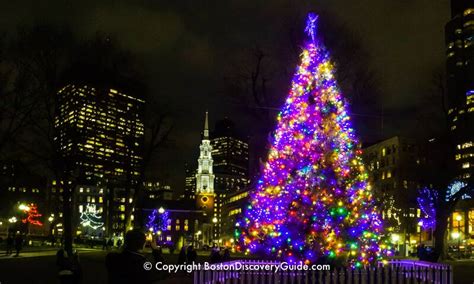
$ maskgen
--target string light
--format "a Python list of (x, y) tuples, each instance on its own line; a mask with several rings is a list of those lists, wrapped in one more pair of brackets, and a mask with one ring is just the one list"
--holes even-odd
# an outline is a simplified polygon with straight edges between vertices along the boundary
[(162, 208), (158, 209), (154, 209), (148, 217), (148, 220), (146, 226), (150, 232), (154, 232), (156, 233), (161, 231), (162, 232), (167, 230), (169, 216), (169, 212), (165, 210)]
[(43, 226), (43, 223), (36, 219), (42, 216), (43, 215), (39, 213), (35, 204), (32, 203), (27, 206), (20, 206), (22, 209), (27, 215), (27, 217), (23, 219), (22, 218), (22, 223), (28, 223), (37, 226)]
[(80, 220), (81, 226), (93, 228), (91, 229), (96, 230), (99, 228), (103, 227), (104, 224), (101, 217), (98, 213), (96, 209), (96, 205), (88, 203), (86, 206), (86, 209), (82, 212), (80, 217), (81, 221)]

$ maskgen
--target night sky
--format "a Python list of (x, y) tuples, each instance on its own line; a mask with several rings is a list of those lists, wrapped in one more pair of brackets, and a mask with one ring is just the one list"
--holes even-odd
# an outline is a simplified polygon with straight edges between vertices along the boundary
[[(41, 1), (1, 1), (0, 18), (0, 29), (7, 33), (15, 30), (17, 26), (41, 23), (70, 26), (79, 37), (87, 38), (99, 31), (112, 35), (141, 62), (153, 95), (162, 103), (163, 109), (172, 113), (175, 123), (170, 145), (161, 151), (156, 165), (155, 176), (167, 179), (180, 192), (184, 184), (184, 162), (196, 162), (205, 109), (209, 110), (211, 125), (218, 119), (228, 116), (234, 120), (244, 132), (251, 122), (249, 117), (239, 115), (236, 110), (237, 102), (226, 94), (223, 84), (225, 77), (241, 60), (252, 46), (258, 45), (270, 50), (276, 63), (283, 47), (289, 44), (288, 32), (290, 28), (302, 29), (306, 12), (313, 10), (324, 15), (326, 23), (334, 22), (345, 26), (358, 37), (370, 56), (368, 64), (375, 72), (380, 90), (380, 108), (372, 112), (379, 114), (383, 108), (385, 128), (374, 130), (386, 137), (397, 134), (413, 131), (416, 126), (410, 119), (429, 100), (432, 77), (437, 70), (442, 70), (444, 62), (444, 24), (448, 21), (450, 13), (448, 0), (330, 0), (308, 1), (282, 0), (263, 1), (253, 0), (211, 1), (199, 0), (183, 1)], [(285, 87), (274, 91), (277, 97), (284, 97), (288, 89), (291, 76), (282, 72), (273, 76)], [(285, 66), (290, 72), (296, 66)], [(295, 22), (302, 26), (294, 27)]]

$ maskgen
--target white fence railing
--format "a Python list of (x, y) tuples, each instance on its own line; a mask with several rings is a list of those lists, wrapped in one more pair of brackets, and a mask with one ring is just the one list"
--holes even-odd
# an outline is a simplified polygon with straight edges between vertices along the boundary
[[(286, 270), (279, 269), (276, 273), (275, 270), (265, 269), (265, 265), (270, 266), (280, 265), (280, 262), (274, 261), (244, 260), (229, 261), (221, 264), (220, 269), (211, 269), (194, 271), (194, 283), (197, 284), (265, 284), (288, 284), (292, 283), (297, 284), (334, 284), (338, 283), (377, 284), (427, 283), (434, 284), (453, 284), (453, 279), (452, 268), (450, 265), (410, 260), (391, 260), (377, 266), (357, 269), (349, 268), (337, 268), (329, 270)], [(254, 268), (259, 267), (262, 269), (254, 270), (248, 270), (243, 268), (250, 265)]]

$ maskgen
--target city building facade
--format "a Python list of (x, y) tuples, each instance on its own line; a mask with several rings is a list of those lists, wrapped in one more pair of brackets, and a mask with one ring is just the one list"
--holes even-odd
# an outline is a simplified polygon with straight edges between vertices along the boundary
[[(456, 177), (465, 180), (471, 178), (474, 173), (474, 2), (469, 0), (451, 0), (451, 19), (445, 27), (446, 61), (448, 102), (449, 106), (448, 114), (450, 123), (451, 136), (454, 143), (454, 157), (456, 169)], [(457, 247), (461, 251), (470, 245), (474, 245), (474, 199), (470, 196), (465, 196), (457, 205), (456, 210), (452, 215), (449, 221), (448, 234), (448, 245)]]
[(401, 235), (402, 248), (402, 253), (407, 254), (419, 240), (419, 235), (421, 232), (421, 228), (417, 221), (421, 214), (417, 201), (418, 192), (423, 185), (423, 177), (427, 160), (425, 143), (404, 137), (396, 136), (376, 143), (363, 149), (363, 159), (368, 170), (369, 174), (369, 183), (373, 189), (378, 204), (382, 210), (382, 216), (385, 221), (388, 230), (394, 233)]
[[(93, 86), (82, 84), (77, 85), (69, 84), (58, 91), (58, 107), (54, 125), (56, 132), (55, 140), (59, 151), (68, 168), (75, 171), (74, 207), (73, 212), (78, 212), (73, 217), (73, 224), (77, 226), (77, 234), (82, 233), (80, 216), (84, 214), (85, 208), (95, 208), (97, 214), (102, 215), (104, 227), (98, 229), (95, 234), (99, 235), (101, 230), (110, 235), (123, 233), (125, 229), (125, 207), (132, 203), (131, 197), (135, 189), (139, 186), (140, 180), (144, 138), (143, 110), (144, 100), (138, 97), (117, 89), (107, 87)], [(62, 191), (61, 186), (55, 186), (57, 191)], [(58, 185), (61, 181), (53, 181)]]
[(451, 5), (452, 18), (446, 25), (445, 30), (446, 52), (447, 87), (449, 107), (448, 111), (451, 131), (455, 149), (456, 172), (457, 176), (464, 179), (468, 179), (474, 172), (474, 2), (467, 0), (452, 0)]

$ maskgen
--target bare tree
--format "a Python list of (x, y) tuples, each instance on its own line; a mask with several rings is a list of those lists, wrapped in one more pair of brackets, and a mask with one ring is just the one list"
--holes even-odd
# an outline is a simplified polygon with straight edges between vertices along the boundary
[[(173, 129), (174, 123), (172, 113), (168, 112), (163, 112), (164, 107), (160, 105), (159, 101), (156, 97), (148, 96), (146, 103), (144, 123), (145, 125), (145, 134), (143, 151), (143, 160), (140, 169), (140, 181), (134, 191), (129, 193), (132, 199), (132, 203), (127, 207), (125, 212), (126, 228), (131, 227), (131, 216), (133, 212), (145, 197), (144, 187), (144, 183), (147, 179), (152, 163), (157, 157), (158, 152), (169, 142), (169, 136)], [(143, 220), (135, 219), (135, 227), (141, 227)], [(136, 217), (140, 217), (142, 214), (135, 214)]]
[(0, 99), (0, 158), (4, 159), (12, 153), (12, 149), (5, 150), (10, 145), (12, 145), (16, 139), (21, 133), (36, 106), (38, 99), (31, 96), (27, 93), (22, 92), (20, 82), (22, 74), (15, 73), (14, 64), (9, 58), (7, 54), (8, 50), (4, 39), (2, 36), (0, 39)]

